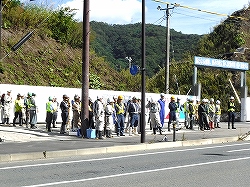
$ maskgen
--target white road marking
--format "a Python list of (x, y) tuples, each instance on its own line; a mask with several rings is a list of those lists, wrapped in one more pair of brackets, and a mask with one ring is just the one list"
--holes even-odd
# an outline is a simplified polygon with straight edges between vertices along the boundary
[(238, 152), (250, 150), (250, 148), (246, 149), (240, 149), (236, 150), (226, 151), (230, 153), (231, 152)]
[(35, 167), (44, 166), (54, 165), (67, 164), (85, 162), (89, 162), (106, 160), (110, 160), (124, 158), (134, 157), (151, 155), (168, 153), (181, 152), (192, 151), (208, 149), (211, 149), (223, 147), (229, 147), (241, 145), (246, 145), (250, 144), (250, 143), (243, 143), (241, 144), (236, 144), (224, 145), (216, 146), (202, 147), (189, 149), (173, 150), (161, 151), (159, 152), (145, 153), (130, 155), (119, 156), (113, 157), (102, 158), (92, 159), (78, 160), (72, 161), (56, 162), (39, 164), (23, 165), (18, 166), (14, 166), (4, 167), (0, 168), (0, 170), (16, 169), (21, 168)]
[(39, 184), (27, 186), (22, 186), (25, 187), (36, 187), (49, 186), (65, 184), (81, 182), (97, 180), (111, 178), (119, 177), (124, 176), (134, 175), (139, 174), (156, 172), (170, 170), (184, 168), (200, 166), (204, 166), (205, 165), (222, 163), (231, 162), (237, 161), (246, 160), (250, 159), (250, 157), (244, 157), (242, 158), (232, 159), (216, 161), (203, 163), (192, 164), (188, 165), (176, 166), (164, 168), (150, 170), (140, 171), (135, 172), (127, 173), (112, 175), (98, 177), (92, 178), (83, 179), (67, 181), (54, 182), (50, 183)]

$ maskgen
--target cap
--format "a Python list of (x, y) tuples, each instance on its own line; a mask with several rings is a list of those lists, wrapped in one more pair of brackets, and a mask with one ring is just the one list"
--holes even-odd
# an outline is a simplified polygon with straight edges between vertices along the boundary
[(165, 97), (165, 94), (163, 93), (160, 94), (161, 97)]
[(11, 90), (8, 90), (7, 93), (11, 93)]
[(31, 97), (32, 95), (31, 91), (30, 93), (29, 91), (27, 95)]
[(219, 106), (220, 103), (219, 99), (218, 101), (217, 99), (216, 104), (218, 104)]
[(21, 97), (21, 94), (19, 93), (18, 92), (17, 97)]
[(212, 98), (211, 97), (210, 102), (214, 102), (214, 99)]
[(234, 97), (232, 96), (231, 95), (230, 100), (234, 100)]
[(54, 100), (53, 99), (51, 96), (47, 99), (50, 101)]
[(63, 98), (67, 98), (69, 97), (65, 94), (64, 93)]

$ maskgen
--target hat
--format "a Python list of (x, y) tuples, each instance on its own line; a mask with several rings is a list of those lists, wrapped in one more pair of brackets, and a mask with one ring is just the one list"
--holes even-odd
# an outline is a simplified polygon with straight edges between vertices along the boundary
[(64, 93), (63, 98), (67, 98), (69, 97), (65, 94)]
[(234, 100), (234, 97), (232, 96), (231, 95), (230, 100)]
[(21, 94), (19, 93), (18, 92), (17, 97), (21, 97)]
[(11, 93), (11, 90), (8, 90), (7, 93)]
[(160, 94), (161, 97), (165, 97), (165, 94), (163, 93)]
[(31, 91), (30, 93), (29, 91), (27, 95), (31, 97), (32, 95)]
[(32, 93), (32, 96), (36, 96), (36, 94), (34, 93)]

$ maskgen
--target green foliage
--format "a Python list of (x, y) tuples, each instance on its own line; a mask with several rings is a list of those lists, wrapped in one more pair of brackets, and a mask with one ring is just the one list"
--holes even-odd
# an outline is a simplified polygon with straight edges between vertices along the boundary
[(100, 89), (103, 85), (101, 82), (100, 77), (94, 74), (90, 74), (89, 79), (89, 85), (90, 83), (89, 87), (92, 89)]
[[(128, 67), (128, 63), (125, 59), (126, 55), (132, 58), (134, 64), (141, 65), (141, 25), (140, 23), (124, 25), (110, 25), (106, 23), (98, 22), (90, 22), (92, 32), (94, 32), (95, 38), (91, 43), (91, 47), (96, 51), (96, 53), (102, 56), (105, 56), (107, 60), (112, 64), (110, 65), (120, 71), (123, 69)], [(165, 60), (166, 36), (166, 31), (165, 27), (148, 24), (146, 26), (146, 67), (147, 69), (146, 74), (151, 77), (157, 73), (160, 69), (160, 67), (164, 67)], [(180, 60), (186, 52), (193, 49), (196, 42), (200, 39), (200, 35), (187, 35), (171, 30), (171, 39), (170, 54), (171, 60)]]

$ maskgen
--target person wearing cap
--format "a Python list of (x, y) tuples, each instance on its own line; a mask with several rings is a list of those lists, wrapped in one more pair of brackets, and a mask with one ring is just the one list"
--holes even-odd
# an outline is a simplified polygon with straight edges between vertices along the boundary
[(189, 125), (189, 129), (192, 130), (193, 130), (193, 127), (195, 119), (195, 111), (194, 100), (192, 97), (189, 102), (188, 108), (189, 107), (188, 109), (190, 122)]
[(16, 99), (14, 102), (14, 112), (15, 110), (14, 114), (13, 125), (15, 127), (16, 120), (19, 116), (19, 125), (22, 126), (22, 121), (23, 123), (22, 116), (22, 110), (24, 106), (21, 99), (21, 95), (19, 92)]
[(108, 98), (107, 101), (107, 103), (104, 110), (105, 110), (105, 131), (106, 131), (105, 133), (107, 138), (111, 138), (112, 130), (113, 128), (114, 130), (114, 120), (115, 110), (113, 105), (114, 101), (113, 99)]
[(159, 102), (155, 101), (151, 98), (148, 103), (147, 102), (146, 108), (149, 108), (150, 123), (150, 127), (152, 127), (153, 133), (155, 136), (157, 129), (159, 129), (161, 135), (162, 133), (162, 125), (161, 125), (159, 112), (160, 110), (160, 106)]
[(177, 106), (175, 102), (175, 97), (173, 96), (171, 96), (170, 100), (171, 98), (171, 100), (168, 107), (169, 107), (170, 112), (169, 113), (169, 118), (168, 127), (168, 131), (172, 131), (170, 129), (170, 124), (174, 122), (176, 122), (176, 114)]
[(49, 96), (48, 101), (46, 104), (46, 128), (48, 132), (51, 132), (51, 126), (53, 115), (54, 110), (53, 105), (53, 99), (54, 98), (50, 97)]
[(219, 126), (221, 113), (220, 101), (218, 100), (216, 101), (215, 110), (215, 118), (214, 125), (215, 123), (215, 128), (222, 128)]
[(29, 126), (30, 116), (30, 98), (32, 97), (32, 93), (30, 92), (28, 92), (27, 95), (28, 96), (24, 98), (25, 113), (25, 120), (26, 128), (30, 127)]
[(203, 131), (209, 129), (209, 126), (207, 118), (207, 114), (206, 103), (206, 99), (202, 99), (202, 101), (200, 105), (198, 107), (199, 123), (200, 129), (201, 130)]
[(232, 123), (232, 129), (236, 129), (234, 125), (235, 121), (235, 107), (234, 98), (235, 97), (231, 96), (229, 101), (228, 104), (228, 129), (230, 129), (230, 123)]
[(139, 122), (139, 115), (140, 107), (138, 103), (137, 98), (134, 96), (132, 99), (132, 100), (129, 104), (127, 108), (128, 108), (128, 112), (130, 117), (130, 121), (129, 132), (129, 136), (132, 136), (132, 132), (133, 130), (134, 134), (137, 134), (137, 129)]
[(180, 102), (181, 99), (179, 98), (177, 98), (176, 104), (177, 108), (176, 113), (176, 127), (178, 131), (179, 127), (179, 123), (180, 117), (180, 112), (183, 111), (183, 108)]
[(63, 96), (63, 100), (60, 104), (61, 114), (62, 121), (60, 130), (60, 134), (65, 134), (66, 132), (66, 125), (68, 121), (69, 115), (69, 109), (70, 107), (69, 98), (65, 93)]
[(37, 122), (37, 107), (35, 102), (35, 98), (36, 94), (32, 93), (30, 98), (29, 99), (29, 105), (30, 109), (29, 107), (30, 119), (30, 128), (33, 129), (37, 128), (36, 124)]
[(93, 103), (91, 98), (89, 96), (89, 102), (88, 106), (89, 112), (89, 121), (87, 129), (88, 128), (95, 129), (94, 117), (93, 110)]
[(96, 125), (95, 130), (96, 128), (96, 138), (99, 139), (105, 139), (103, 138), (104, 130), (104, 116), (105, 118), (104, 110), (104, 106), (102, 102), (103, 98), (102, 96), (98, 96), (96, 101), (94, 102), (93, 107), (93, 112)]
[(4, 121), (3, 122), (6, 126), (6, 124), (10, 125), (10, 120), (9, 122), (10, 114), (12, 99), (11, 92), (10, 90), (6, 92), (8, 93), (6, 95), (5, 93), (4, 100), (4, 108), (3, 113), (4, 111), (3, 115), (4, 113), (3, 117)]
[(160, 105), (160, 110), (159, 115), (160, 113), (160, 119), (162, 127), (164, 126), (165, 112), (165, 94), (163, 93), (160, 94), (160, 100), (159, 98), (158, 102)]
[(52, 122), (53, 128), (56, 128), (56, 123), (58, 115), (59, 102), (58, 102), (56, 97), (54, 95), (53, 99), (52, 103), (53, 101), (53, 107), (54, 109), (52, 118)]
[(76, 130), (81, 126), (80, 113), (81, 115), (81, 104), (80, 97), (77, 95), (74, 96), (74, 101), (72, 105), (73, 117), (73, 129)]
[(183, 105), (184, 112), (185, 118), (184, 125), (187, 129), (189, 126), (189, 120), (190, 122), (189, 115), (189, 104), (190, 100), (191, 99), (187, 98)]
[(214, 129), (214, 125), (215, 111), (215, 107), (214, 100), (215, 99), (211, 98), (209, 103), (208, 104), (208, 111), (209, 123), (210, 129)]
[(124, 103), (122, 102), (123, 100), (123, 96), (121, 95), (119, 95), (117, 101), (117, 103), (115, 103), (115, 107), (116, 119), (116, 132), (118, 137), (121, 136), (125, 136), (124, 131), (124, 126), (126, 107)]

